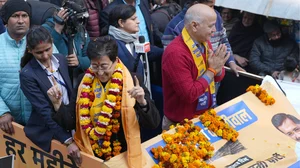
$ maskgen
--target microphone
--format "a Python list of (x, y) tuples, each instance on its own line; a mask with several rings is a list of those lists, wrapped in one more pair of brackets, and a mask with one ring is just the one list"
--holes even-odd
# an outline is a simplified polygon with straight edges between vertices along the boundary
[(134, 44), (135, 46), (135, 52), (138, 53), (138, 54), (135, 60), (134, 65), (133, 72), (136, 72), (137, 70), (138, 65), (140, 60), (141, 55), (143, 59), (144, 68), (145, 68), (146, 60), (145, 61), (147, 52), (151, 51), (150, 50), (150, 44), (149, 42), (145, 42), (145, 37), (143, 36), (139, 36), (139, 42)]

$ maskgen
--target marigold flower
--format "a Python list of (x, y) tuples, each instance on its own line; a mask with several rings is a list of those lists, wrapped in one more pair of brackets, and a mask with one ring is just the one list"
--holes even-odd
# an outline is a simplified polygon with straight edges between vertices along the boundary
[(80, 119), (80, 125), (87, 125), (91, 123), (91, 122), (90, 118), (86, 118), (84, 119)]
[(102, 106), (102, 111), (103, 111), (107, 113), (112, 113), (113, 109), (105, 105)]
[(219, 130), (218, 129), (216, 133), (218, 136), (222, 136), (223, 131), (220, 129)]
[(98, 117), (98, 120), (103, 123), (107, 123), (111, 120), (110, 119), (105, 117), (101, 115)]
[(102, 133), (103, 135), (106, 131), (106, 129), (105, 128), (97, 127), (95, 128), (98, 133)]
[(89, 83), (89, 84), (93, 82), (93, 79), (92, 78), (84, 77), (83, 79), (83, 83)]
[(275, 99), (270, 96), (267, 92), (267, 91), (262, 89), (259, 85), (254, 85), (256, 86), (249, 86), (246, 91), (250, 91), (254, 94), (266, 105), (271, 105), (275, 103)]
[(109, 147), (111, 143), (109, 142), (111, 141), (104, 141), (102, 145), (105, 147)]
[(121, 105), (117, 105), (113, 108), (118, 111), (121, 109)]
[(89, 103), (89, 99), (87, 98), (80, 98), (78, 102), (79, 105), (88, 105)]
[(113, 74), (112, 77), (112, 78), (116, 78), (122, 80), (122, 78), (123, 78), (121, 73), (119, 72), (117, 72)]
[(160, 166), (156, 164), (151, 168), (160, 168)]
[(119, 85), (115, 83), (111, 83), (110, 86), (110, 88), (115, 89), (119, 88)]
[(109, 95), (107, 95), (107, 99), (111, 102), (116, 102), (116, 96), (111, 94)]

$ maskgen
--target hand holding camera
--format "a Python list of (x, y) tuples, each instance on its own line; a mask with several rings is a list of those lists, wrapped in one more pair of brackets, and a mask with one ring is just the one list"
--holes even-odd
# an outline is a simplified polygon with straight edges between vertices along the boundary
[(54, 18), (55, 23), (55, 27), (54, 27), (56, 31), (57, 31), (60, 35), (63, 29), (65, 24), (63, 24), (67, 21), (68, 17), (69, 14), (68, 9), (64, 9), (62, 8), (57, 14)]
[(72, 67), (76, 67), (80, 64), (79, 63), (77, 56), (75, 54), (71, 54), (67, 56), (68, 66)]

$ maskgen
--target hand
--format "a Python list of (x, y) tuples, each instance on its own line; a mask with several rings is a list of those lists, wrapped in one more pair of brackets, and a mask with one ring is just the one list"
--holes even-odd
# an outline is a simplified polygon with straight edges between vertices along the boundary
[(9, 134), (14, 134), (14, 129), (12, 123), (13, 120), (14, 122), (14, 118), (13, 118), (10, 113), (7, 113), (3, 114), (0, 118), (0, 127), (2, 130), (3, 131)]
[(59, 111), (58, 110), (61, 104), (62, 100), (62, 93), (56, 81), (52, 75), (51, 80), (52, 78), (53, 85), (47, 92), (47, 94), (53, 105), (55, 109), (55, 111)]
[(145, 93), (143, 88), (140, 86), (138, 78), (135, 75), (134, 77), (136, 86), (134, 87), (130, 90), (128, 92), (131, 97), (131, 98), (135, 98), (138, 103), (143, 106), (147, 105), (147, 102), (145, 98), (143, 97), (145, 97)]
[(74, 142), (67, 147), (68, 153), (74, 160), (77, 165), (77, 166), (81, 166), (82, 160), (80, 153), (80, 151), (78, 147), (74, 141), (72, 141)]
[(248, 59), (247, 59), (236, 54), (233, 55), (235, 59), (238, 63), (240, 65), (243, 67), (247, 66), (248, 64)]
[(276, 79), (278, 79), (280, 72), (278, 71), (274, 71), (272, 74), (272, 76)]
[[(61, 9), (57, 14), (57, 16), (61, 18), (63, 20), (65, 21), (63, 22), (66, 22), (68, 18), (68, 13), (67, 11), (69, 10), (65, 9)], [(64, 25), (61, 25), (57, 23), (56, 22), (54, 28), (60, 35), (64, 27)]]
[(229, 65), (231, 69), (231, 71), (232, 69), (238, 78), (239, 76), (238, 70), (239, 71), (247, 72), (244, 70), (244, 69), (239, 66), (234, 62), (230, 62)]
[(80, 64), (79, 63), (77, 56), (74, 54), (69, 55), (67, 56), (68, 66), (72, 66), (76, 67)]
[(229, 51), (227, 54), (227, 49), (226, 45), (222, 44), (217, 48), (217, 49), (215, 53), (214, 54), (212, 50), (209, 50), (208, 55), (208, 67), (213, 69), (215, 70), (217, 74), (221, 71), (224, 65), (228, 59), (230, 55)]

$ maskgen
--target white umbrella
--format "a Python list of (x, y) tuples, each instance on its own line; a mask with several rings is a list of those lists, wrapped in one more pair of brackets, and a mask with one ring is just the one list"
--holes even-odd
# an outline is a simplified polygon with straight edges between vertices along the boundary
[(274, 17), (281, 18), (296, 20), (300, 20), (300, 0), (216, 0), (216, 6), (220, 6), (228, 8), (241, 10), (249, 12), (266, 16), (270, 16)]

